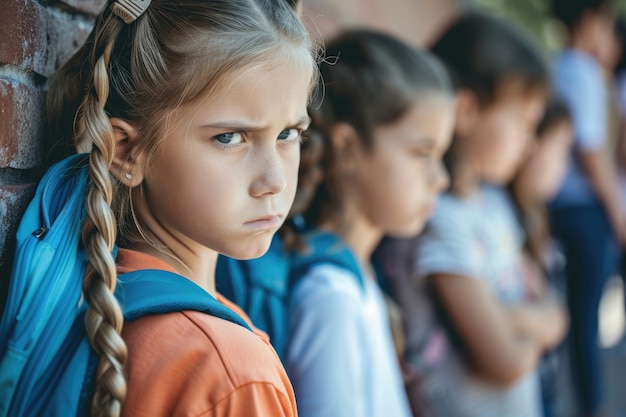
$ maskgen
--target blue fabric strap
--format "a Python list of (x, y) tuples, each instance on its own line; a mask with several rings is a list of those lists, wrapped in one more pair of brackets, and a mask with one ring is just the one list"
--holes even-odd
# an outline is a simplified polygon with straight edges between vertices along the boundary
[(187, 310), (203, 312), (237, 324), (251, 331), (250, 326), (236, 313), (218, 301), (202, 288), (186, 278), (171, 272), (160, 270), (141, 270), (119, 275), (115, 294), (122, 306), (125, 320), (132, 321), (143, 316), (155, 314), (162, 314)]
[(315, 231), (304, 235), (304, 239), (307, 247), (302, 253), (297, 252), (292, 255), (291, 274), (291, 280), (290, 285), (293, 287), (298, 283), (299, 279), (306, 275), (311, 267), (325, 263), (329, 263), (349, 271), (353, 274), (362, 288), (365, 288), (363, 274), (360, 265), (352, 252), (349, 248), (335, 233)]

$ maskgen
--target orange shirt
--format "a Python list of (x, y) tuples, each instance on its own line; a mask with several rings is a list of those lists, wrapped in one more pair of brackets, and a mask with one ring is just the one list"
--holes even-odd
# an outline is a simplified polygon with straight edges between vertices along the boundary
[[(218, 294), (218, 301), (232, 309), (251, 325), (254, 333), (234, 323), (199, 312), (188, 311), (148, 316), (124, 324), (122, 335), (127, 345), (129, 354), (126, 369), (128, 390), (122, 413), (122, 417), (199, 416), (205, 417), (262, 416), (297, 416), (295, 400), (292, 388), (281, 363), (265, 334), (253, 328), (249, 319), (239, 308)], [(168, 264), (154, 257), (134, 251), (120, 249), (118, 255), (118, 274), (141, 269), (159, 269), (175, 272)]]

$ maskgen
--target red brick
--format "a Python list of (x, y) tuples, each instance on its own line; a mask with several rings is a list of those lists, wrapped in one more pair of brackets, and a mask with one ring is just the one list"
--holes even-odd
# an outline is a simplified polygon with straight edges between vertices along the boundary
[(61, 0), (61, 2), (76, 9), (76, 10), (89, 15), (96, 16), (98, 15), (107, 2), (107, 0)]
[(44, 8), (34, 0), (3, 0), (2, 9), (0, 16), (0, 63), (11, 64), (43, 74), (45, 70), (47, 58), (46, 23), (47, 19)]
[(0, 268), (5, 272), (8, 268), (5, 262), (14, 249), (14, 239), (19, 221), (28, 204), (32, 198), (36, 189), (36, 184), (22, 184), (20, 185), (0, 185)]
[[(61, 63), (65, 61), (84, 41), (91, 30), (92, 19), (55, 8), (44, 8), (36, 0), (3, 0), (3, 9), (0, 15), (0, 64), (11, 64), (47, 77), (51, 76)], [(76, 0), (76, 3), (84, 4), (85, 8), (101, 0), (87, 1)]]
[(10, 167), (20, 169), (34, 168), (41, 165), (42, 157), (41, 145), (42, 141), (44, 96), (40, 89), (14, 81), (0, 78), (0, 124), (1, 128), (0, 133), (0, 168)]

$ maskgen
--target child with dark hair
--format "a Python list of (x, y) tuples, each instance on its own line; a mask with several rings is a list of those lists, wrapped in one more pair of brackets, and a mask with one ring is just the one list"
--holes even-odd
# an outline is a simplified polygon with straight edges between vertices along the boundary
[(454, 98), (450, 81), (442, 65), (427, 52), (415, 50), (390, 36), (370, 31), (351, 31), (343, 34), (327, 46), (327, 59), (320, 67), (324, 95), (322, 103), (311, 107), (311, 135), (304, 145), (298, 190), (292, 213), (301, 215), (307, 230), (296, 235), (284, 234), (285, 242), (301, 240), (305, 245), (304, 250), (293, 252), (305, 257), (311, 252), (308, 243), (321, 237), (335, 241), (326, 254), (343, 247), (357, 266), (357, 272), (324, 260), (314, 260), (295, 280), (289, 303), (289, 341), (284, 359), (286, 368), (294, 386), (300, 416), (407, 417), (411, 415), (389, 326), (389, 314), (370, 261), (371, 254), (384, 234), (410, 236), (419, 233), (430, 215), (437, 195), (448, 183), (441, 159), (450, 139), (453, 123)]
[[(617, 47), (616, 62), (613, 74), (614, 102), (617, 119), (617, 133), (615, 151), (615, 163), (620, 191), (620, 198), (623, 205), (626, 206), (626, 19), (623, 17), (617, 19), (615, 26), (615, 34)], [(624, 282), (626, 282), (626, 248), (621, 247), (619, 271)]]
[[(605, 36), (606, 33), (600, 34), (608, 29), (605, 25), (607, 22), (602, 22), (603, 19), (608, 19), (608, 23), (613, 20), (611, 14), (612, 10), (613, 0), (551, 0), (551, 14), (564, 25), (570, 32), (580, 30), (582, 26), (589, 24), (593, 25), (591, 29), (585, 29), (594, 31), (596, 36)], [(607, 39), (603, 37), (599, 37), (594, 40), (603, 41)]]
[[(531, 301), (527, 299), (521, 253), (523, 240), (510, 199), (502, 187), (512, 179), (526, 156), (544, 107), (548, 81), (547, 69), (537, 49), (524, 34), (508, 23), (487, 15), (472, 12), (462, 16), (433, 44), (432, 51), (449, 67), (457, 89), (457, 115), (452, 144), (444, 158), (451, 176), (451, 189), (440, 197), (433, 217), (420, 238), (402, 244), (413, 248), (412, 260), (408, 261), (396, 251), (379, 248), (384, 254), (380, 264), (392, 292), (406, 314), (407, 344), (406, 361), (418, 374), (409, 387), (414, 411), (417, 415), (454, 417), (536, 417), (542, 415), (537, 367), (542, 354), (561, 340), (565, 325), (564, 313), (559, 303), (548, 294)], [(424, 300), (430, 303), (430, 324), (418, 319), (415, 306)], [(445, 338), (438, 329), (446, 329)]]
[[(554, 196), (566, 172), (569, 153), (573, 137), (573, 127), (571, 117), (565, 103), (554, 97), (548, 104), (543, 117), (538, 125), (535, 146), (525, 163), (509, 186), (510, 193), (517, 210), (519, 221), (525, 233), (524, 251), (526, 286), (527, 297), (533, 300), (541, 297), (547, 292), (552, 292), (560, 298), (566, 293), (563, 273), (564, 263), (563, 255), (551, 240), (547, 209), (547, 204)], [(539, 369), (544, 417), (556, 417), (558, 392), (557, 376), (560, 357), (558, 349), (545, 354), (541, 361)]]
[(547, 216), (546, 205), (555, 195), (566, 173), (567, 167), (567, 157), (573, 138), (573, 123), (568, 109), (565, 103), (557, 98), (553, 98), (548, 104), (545, 112), (537, 127), (536, 142), (530, 155), (512, 182), (510, 188), (514, 203), (518, 209), (522, 226), (525, 232), (525, 246), (526, 252), (533, 260), (539, 266), (543, 269), (549, 269), (545, 259), (546, 247), (550, 240), (549, 222)]
[(614, 29), (609, 0), (553, 0), (552, 7), (554, 16), (566, 26), (569, 34), (568, 46), (557, 57), (554, 68), (555, 91), (567, 104), (572, 116), (575, 133), (568, 172), (555, 198), (550, 204), (552, 232), (562, 245), (567, 262), (566, 270), (570, 319), (571, 362), (580, 415), (598, 415), (602, 407), (602, 382), (598, 342), (598, 308), (604, 285), (617, 266), (618, 246), (626, 242), (626, 215), (619, 197), (619, 187), (614, 167), (607, 154), (607, 140), (608, 96), (602, 67), (603, 47), (614, 42)]

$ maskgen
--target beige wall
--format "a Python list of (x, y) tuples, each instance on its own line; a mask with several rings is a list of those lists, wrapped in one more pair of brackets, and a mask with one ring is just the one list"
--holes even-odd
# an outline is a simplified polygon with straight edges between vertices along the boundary
[(423, 46), (428, 43), (455, 13), (458, 7), (458, 0), (303, 0), (303, 20), (313, 35), (319, 38), (320, 34), (325, 38), (331, 37), (343, 28), (360, 27), (367, 26), (394, 34), (414, 45)]

